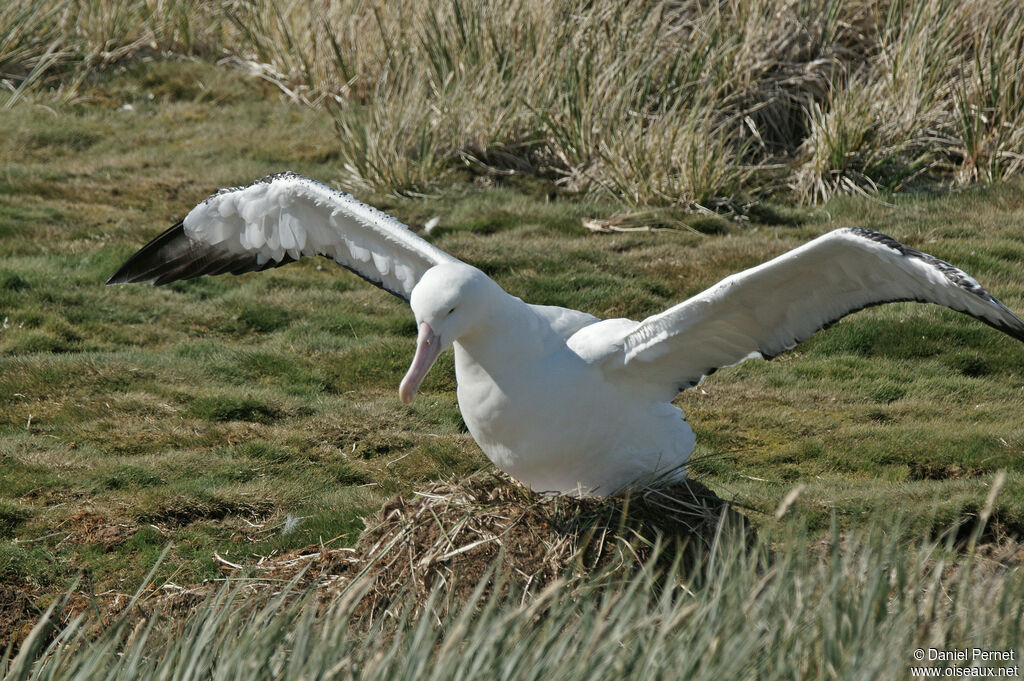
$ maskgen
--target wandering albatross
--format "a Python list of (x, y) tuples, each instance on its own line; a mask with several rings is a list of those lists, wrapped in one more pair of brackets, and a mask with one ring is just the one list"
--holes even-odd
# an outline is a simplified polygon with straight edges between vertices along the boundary
[(208, 274), (238, 274), (275, 267), (309, 256), (325, 256), (410, 304), (419, 330), (413, 361), (398, 390), (402, 402), (410, 403), (431, 366), (445, 349), (454, 347), (458, 403), (468, 429), (488, 458), (498, 467), (537, 492), (608, 495), (632, 484), (682, 477), (696, 437), (672, 399), (718, 369), (754, 357), (772, 358), (854, 311), (887, 302), (912, 301), (935, 303), (965, 313), (1024, 342), (1024, 322), (961, 270), (877, 232), (858, 228), (840, 228), (760, 265), (728, 277), (700, 294), (642, 321), (600, 318), (568, 308), (529, 304), (509, 294), (487, 276), (417, 236), (401, 222), (333, 188), (293, 173), (280, 173), (243, 187), (224, 189), (197, 205), (185, 218), (138, 251), (106, 283), (151, 282), (158, 285)]

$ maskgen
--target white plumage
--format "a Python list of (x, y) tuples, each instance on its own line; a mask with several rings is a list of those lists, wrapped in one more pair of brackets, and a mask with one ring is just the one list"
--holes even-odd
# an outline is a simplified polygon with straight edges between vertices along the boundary
[(692, 298), (640, 322), (623, 319), (604, 320), (567, 308), (528, 304), (508, 294), (486, 275), (424, 241), (395, 219), (325, 185), (288, 172), (266, 178), (247, 187), (222, 190), (193, 209), (184, 219), (131, 257), (108, 283), (151, 281), (156, 284), (208, 274), (248, 272), (281, 265), (304, 256), (323, 255), (411, 303), (419, 331), (415, 356), (398, 392), (408, 402), (442, 350), (454, 346), (459, 405), (470, 432), (493, 463), (536, 491), (608, 495), (627, 485), (680, 476), (694, 446), (694, 434), (670, 400), (718, 368), (752, 357), (773, 357), (850, 312), (881, 303), (908, 300), (936, 303), (968, 314), (1023, 341), (1024, 323), (963, 271), (875, 232), (861, 229), (838, 229), (761, 265), (729, 277)]

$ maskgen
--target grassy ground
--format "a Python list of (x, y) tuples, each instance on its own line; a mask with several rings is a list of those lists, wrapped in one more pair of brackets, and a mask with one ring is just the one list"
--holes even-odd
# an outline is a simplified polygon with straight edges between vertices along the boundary
[[(287, 168), (331, 182), (342, 175), (330, 116), (279, 102), (272, 91), (231, 71), (195, 63), (151, 62), (111, 72), (74, 104), (55, 108), (24, 101), (0, 117), (0, 548), (0, 584), (25, 588), (37, 597), (62, 591), (77, 574), (96, 592), (132, 590), (165, 545), (173, 546), (158, 579), (186, 584), (220, 575), (213, 553), (242, 564), (276, 551), (319, 543), (335, 547), (353, 542), (363, 516), (392, 494), (440, 477), (462, 475), (488, 465), (462, 424), (456, 404), (451, 356), (441, 358), (412, 407), (398, 402), (396, 388), (412, 354), (414, 327), (407, 306), (329, 263), (305, 262), (267, 273), (206, 279), (159, 288), (102, 286), (121, 261), (213, 190)], [(1018, 536), (1024, 527), (1024, 347), (978, 322), (928, 306), (894, 305), (859, 313), (783, 357), (724, 370), (678, 399), (699, 437), (692, 474), (747, 510), (770, 535), (776, 506), (796, 485), (803, 488), (789, 514), (817, 531), (834, 516), (844, 530), (881, 515), (902, 515), (907, 535), (938, 531), (982, 506), (996, 470), (1008, 469), (1007, 484), (995, 507), (996, 530)], [(546, 184), (512, 177), (453, 183), (423, 199), (362, 196), (415, 226), (441, 216), (434, 243), (489, 273), (508, 290), (532, 302), (572, 306), (603, 316), (644, 317), (831, 228), (848, 225), (876, 228), (966, 269), (1013, 309), (1024, 311), (1024, 200), (1020, 182), (951, 194), (834, 200), (817, 209), (764, 208), (745, 223), (659, 210), (647, 221), (673, 230), (597, 236), (579, 226), (585, 217), (608, 217), (618, 207), (548, 194)]]

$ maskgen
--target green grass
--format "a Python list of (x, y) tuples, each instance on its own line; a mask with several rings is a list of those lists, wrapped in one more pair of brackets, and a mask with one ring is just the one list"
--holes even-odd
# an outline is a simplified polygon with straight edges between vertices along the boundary
[(1019, 655), (1024, 584), (1020, 572), (1010, 573), (983, 560), (951, 567), (948, 552), (930, 543), (907, 546), (882, 532), (865, 532), (817, 545), (798, 532), (774, 555), (742, 548), (742, 542), (724, 540), (707, 551), (705, 569), (673, 568), (662, 574), (650, 569), (608, 580), (564, 582), (524, 600), (514, 587), (504, 596), (477, 591), (464, 603), (451, 603), (445, 589), (436, 589), (420, 615), (412, 613), (413, 600), (400, 597), (387, 613), (368, 613), (358, 607), (364, 583), (351, 583), (325, 607), (292, 585), (280, 586), (275, 598), (255, 599), (246, 580), (228, 584), (199, 604), (197, 613), (172, 627), (145, 609), (156, 596), (141, 590), (135, 595), (142, 607), (130, 607), (97, 628), (98, 616), (78, 618), (47, 643), (47, 627), (61, 616), (61, 602), (48, 612), (16, 659), (0, 662), (0, 674), (9, 681), (142, 678), (295, 679), (591, 679), (595, 678), (692, 679), (907, 679), (921, 666), (945, 675), (1012, 674), (1017, 661), (918, 662), (913, 651), (980, 649)]
[[(406, 305), (323, 260), (298, 263), (272, 272), (180, 282), (163, 288), (102, 286), (121, 261), (214, 190), (288, 168), (334, 183), (347, 172), (331, 153), (335, 135), (329, 115), (279, 102), (261, 85), (200, 61), (177, 66), (158, 61), (107, 74), (78, 103), (50, 108), (24, 101), (0, 117), (0, 445), (0, 584), (24, 589), (40, 607), (81, 577), (87, 591), (133, 590), (165, 545), (172, 548), (155, 579), (187, 585), (221, 575), (212, 553), (245, 565), (276, 552), (312, 545), (348, 546), (383, 499), (443, 476), (461, 475), (490, 466), (466, 431), (457, 408), (451, 356), (442, 357), (411, 407), (397, 400), (397, 385), (411, 358), (416, 328)], [(1019, 343), (968, 318), (927, 306), (895, 305), (862, 312), (770, 363), (756, 360), (721, 372), (678, 399), (699, 437), (691, 472), (723, 496), (740, 504), (768, 539), (785, 535), (772, 513), (796, 484), (804, 486), (788, 516), (817, 534), (836, 521), (843, 532), (894, 507), (901, 509), (900, 538), (934, 535), (979, 511), (997, 470), (1009, 471), (989, 539), (1024, 530), (1024, 353)], [(836, 199), (815, 210), (768, 204), (742, 222), (677, 213), (657, 218), (680, 228), (649, 233), (591, 234), (580, 219), (617, 214), (618, 204), (539, 193), (528, 183), (499, 181), (488, 185), (454, 182), (421, 199), (365, 194), (361, 197), (415, 225), (440, 215), (436, 244), (488, 273), (511, 292), (532, 302), (572, 306), (602, 316), (644, 317), (832, 228), (848, 225), (876, 228), (966, 269), (1014, 310), (1024, 310), (1024, 186), (1015, 182), (951, 193)], [(293, 532), (282, 532), (289, 517), (300, 519)]]

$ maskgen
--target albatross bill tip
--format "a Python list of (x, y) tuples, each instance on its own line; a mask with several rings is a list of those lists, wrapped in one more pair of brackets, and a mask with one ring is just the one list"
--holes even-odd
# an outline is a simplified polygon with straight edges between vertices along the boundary
[(428, 323), (422, 321), (419, 325), (419, 330), (415, 355), (411, 364), (399, 387), (399, 395), (402, 402), (407, 405), (412, 402), (419, 387), (440, 354), (441, 350), (440, 339)]

